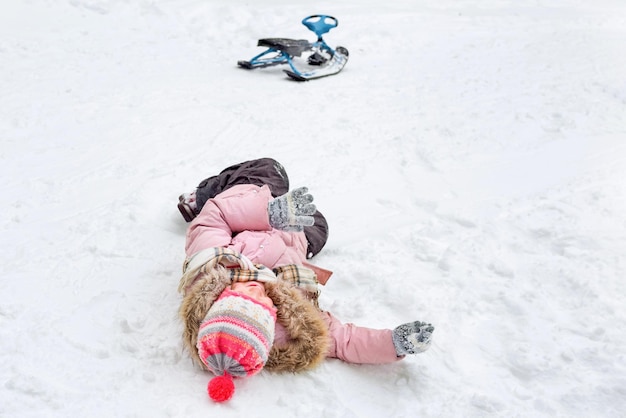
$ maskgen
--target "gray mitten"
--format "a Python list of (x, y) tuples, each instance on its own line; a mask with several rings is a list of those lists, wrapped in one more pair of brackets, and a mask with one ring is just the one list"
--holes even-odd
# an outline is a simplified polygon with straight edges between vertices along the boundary
[(305, 187), (300, 187), (274, 199), (268, 203), (269, 223), (274, 228), (286, 231), (299, 232), (304, 230), (303, 226), (311, 226), (315, 223), (313, 215), (317, 208), (312, 204), (313, 196), (307, 193), (308, 189)]
[(430, 346), (432, 333), (434, 332), (434, 328), (431, 324), (418, 321), (416, 321), (411, 323), (403, 324), (395, 328), (392, 335), (394, 345), (398, 356), (403, 356), (409, 354), (414, 354), (426, 351)]

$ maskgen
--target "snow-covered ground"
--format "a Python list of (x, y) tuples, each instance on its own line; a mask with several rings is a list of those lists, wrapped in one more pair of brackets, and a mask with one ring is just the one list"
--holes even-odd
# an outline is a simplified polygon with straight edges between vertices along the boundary
[[(3, 0), (0, 5), (0, 231), (0, 417), (491, 417), (626, 417), (626, 78), (626, 4), (621, 0), (468, 0), (324, 1), (320, 2), (167, 0)], [(227, 404), (212, 404), (205, 391), (209, 375), (194, 368), (181, 346), (177, 286), (182, 268), (185, 224), (175, 207), (178, 195), (230, 164), (267, 155), (280, 160), (290, 174), (292, 186), (308, 185), (331, 225), (331, 240), (314, 262), (335, 272), (323, 291), (321, 304), (341, 319), (373, 327), (390, 327), (419, 318), (436, 325), (432, 350), (389, 366), (354, 366), (330, 359), (314, 372), (300, 375), (263, 374), (238, 382), (235, 397)], [(340, 75), (306, 83), (290, 82), (278, 67), (250, 72), (236, 68), (236, 61), (260, 53), (255, 41), (263, 37), (312, 38), (299, 20), (316, 12), (337, 16), (340, 25), (325, 37), (330, 44), (348, 47), (351, 59)]]

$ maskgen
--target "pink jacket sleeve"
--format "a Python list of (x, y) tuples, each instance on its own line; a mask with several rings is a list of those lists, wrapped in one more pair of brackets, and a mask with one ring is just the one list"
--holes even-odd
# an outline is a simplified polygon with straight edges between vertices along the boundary
[(404, 356), (398, 357), (396, 353), (392, 338), (392, 331), (388, 329), (373, 329), (364, 327), (360, 327), (349, 323), (343, 324), (329, 312), (323, 311), (322, 316), (328, 326), (331, 342), (327, 357), (340, 359), (349, 363), (362, 364), (382, 364), (395, 362), (404, 358)]
[(185, 251), (189, 256), (203, 249), (213, 247), (227, 247), (235, 234), (244, 231), (268, 231), (272, 229), (269, 220), (267, 205), (272, 198), (270, 190), (267, 186), (260, 187), (247, 184), (234, 186), (207, 202), (199, 214), (192, 222), (187, 230)]

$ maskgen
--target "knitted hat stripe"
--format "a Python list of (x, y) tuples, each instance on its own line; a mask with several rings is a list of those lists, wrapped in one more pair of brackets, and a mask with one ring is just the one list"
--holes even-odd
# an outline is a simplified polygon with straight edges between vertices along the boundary
[(220, 322), (208, 323), (199, 334), (199, 341), (208, 338), (212, 339), (218, 336), (223, 337), (223, 334), (228, 334), (238, 339), (238, 344), (245, 344), (258, 352), (263, 358), (269, 349), (268, 344), (273, 344), (273, 338), (271, 342), (264, 333), (260, 333), (255, 329), (249, 329), (236, 323)]
[(225, 370), (232, 376), (240, 377), (253, 375), (261, 371), (266, 361), (253, 353), (248, 352), (241, 356), (232, 356), (227, 353), (212, 353), (204, 358), (208, 369), (217, 375), (221, 375)]
[(221, 353), (217, 353), (209, 356), (205, 359), (208, 369), (212, 372), (217, 375), (222, 375), (224, 370), (228, 370), (228, 374), (234, 377), (244, 377), (249, 374), (244, 366), (235, 360), (233, 358)]
[(239, 326), (243, 325), (247, 330), (253, 330), (260, 337), (270, 339), (274, 326), (274, 322), (269, 315), (265, 315), (265, 318), (246, 315), (247, 313), (224, 309), (212, 315), (207, 315), (198, 332), (202, 333), (206, 327), (221, 321), (226, 321), (227, 323)]
[(227, 326), (231, 329), (238, 327), (254, 335), (254, 338), (260, 338), (268, 340), (273, 339), (273, 334), (274, 324), (272, 321), (260, 320), (243, 315), (239, 315), (235, 312), (220, 312), (219, 315), (211, 316), (207, 317), (199, 329), (199, 335), (203, 335), (221, 325)]
[(199, 330), (199, 337), (206, 333), (205, 327), (222, 321), (242, 327), (254, 333), (256, 338), (260, 338), (265, 339), (271, 343), (274, 337), (275, 319), (275, 311), (255, 301), (240, 296), (236, 293), (231, 292), (226, 297), (222, 296), (217, 300), (207, 314)]
[(261, 350), (255, 350), (255, 346), (228, 333), (218, 332), (212, 333), (198, 341), (198, 348), (200, 357), (205, 359), (212, 354), (215, 354), (214, 347), (219, 344), (223, 351), (221, 353), (231, 358), (238, 363), (253, 365), (255, 368), (259, 363), (261, 366), (267, 361), (269, 348), (263, 346)]

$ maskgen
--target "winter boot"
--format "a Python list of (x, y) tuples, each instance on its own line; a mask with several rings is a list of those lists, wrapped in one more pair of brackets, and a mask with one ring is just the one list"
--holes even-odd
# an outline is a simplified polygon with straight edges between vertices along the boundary
[(191, 193), (184, 193), (179, 196), (178, 208), (181, 214), (186, 222), (191, 222), (197, 215), (197, 209), (195, 196), (195, 192)]

